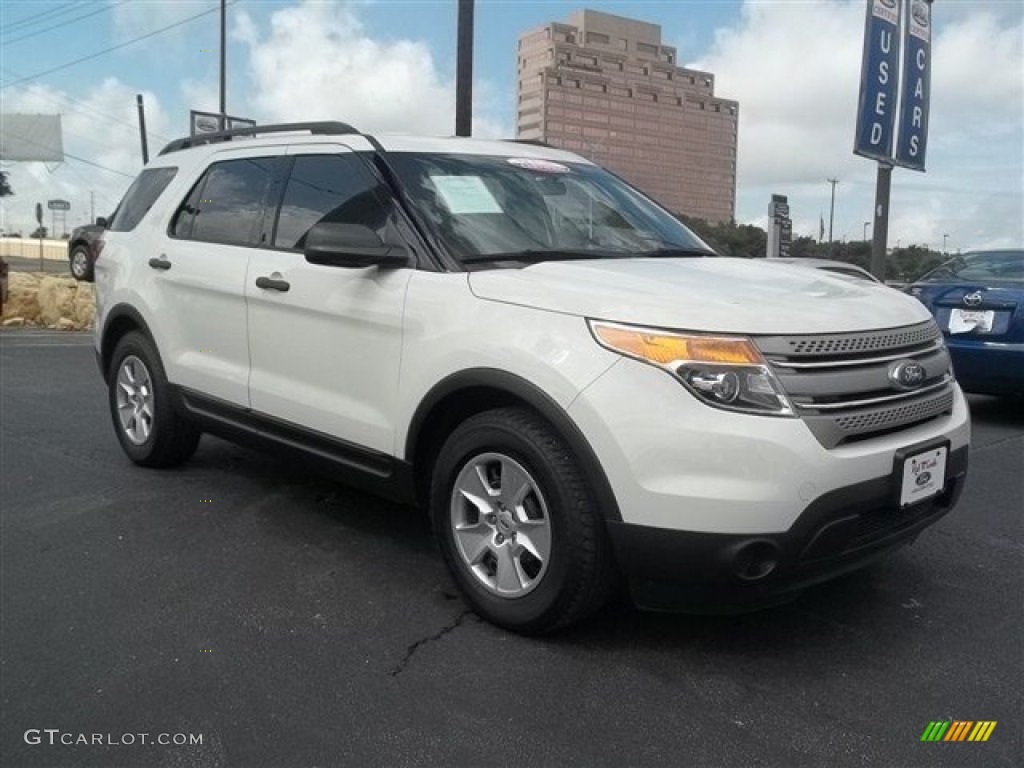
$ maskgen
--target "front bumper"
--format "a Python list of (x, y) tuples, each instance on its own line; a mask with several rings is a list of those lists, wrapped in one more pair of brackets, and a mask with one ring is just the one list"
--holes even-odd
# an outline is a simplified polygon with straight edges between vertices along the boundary
[[(639, 604), (651, 608), (678, 608), (696, 604), (700, 610), (718, 609), (726, 604), (756, 606), (778, 601), (805, 586), (860, 567), (878, 555), (907, 542), (954, 507), (965, 480), (970, 432), (969, 412), (963, 394), (955, 387), (952, 411), (910, 427), (826, 449), (801, 419), (754, 416), (717, 410), (700, 403), (675, 379), (654, 367), (624, 358), (588, 387), (569, 405), (569, 412), (589, 442), (607, 476), (621, 517), (607, 522), (619, 563)], [(938, 445), (948, 446), (944, 493), (917, 506), (899, 507), (902, 458)]]
[(944, 492), (922, 503), (901, 509), (894, 499), (895, 474), (842, 488), (819, 497), (800, 514), (790, 529), (781, 533), (744, 535), (682, 531), (610, 521), (609, 530), (617, 560), (629, 582), (632, 597), (640, 607), (657, 610), (689, 610), (716, 612), (754, 609), (786, 601), (806, 587), (859, 568), (878, 557), (914, 540), (919, 533), (950, 511), (958, 501), (966, 478), (968, 451), (966, 445), (948, 455)]

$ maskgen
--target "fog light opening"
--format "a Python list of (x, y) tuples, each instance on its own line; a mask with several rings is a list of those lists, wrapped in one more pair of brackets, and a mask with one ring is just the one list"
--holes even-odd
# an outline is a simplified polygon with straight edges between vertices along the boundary
[(778, 563), (778, 548), (773, 542), (759, 541), (744, 545), (737, 553), (733, 562), (734, 571), (739, 578), (746, 581), (756, 581), (766, 578), (774, 571)]

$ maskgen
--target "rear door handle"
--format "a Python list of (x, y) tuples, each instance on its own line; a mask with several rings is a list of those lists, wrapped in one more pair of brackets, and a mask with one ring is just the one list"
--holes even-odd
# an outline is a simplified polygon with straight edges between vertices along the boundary
[(151, 258), (148, 263), (150, 267), (160, 270), (169, 270), (172, 265), (171, 261), (161, 257), (162, 258)]
[(273, 290), (281, 292), (287, 292), (290, 288), (290, 284), (286, 281), (263, 276), (256, 278), (255, 284), (259, 288), (269, 290)]

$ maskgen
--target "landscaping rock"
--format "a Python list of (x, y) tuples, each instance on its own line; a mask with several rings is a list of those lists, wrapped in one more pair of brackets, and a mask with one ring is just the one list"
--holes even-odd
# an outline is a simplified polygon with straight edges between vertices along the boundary
[[(37, 325), (68, 330), (83, 330), (91, 327), (95, 319), (95, 293), (92, 283), (79, 282), (68, 276), (12, 272), (9, 276), (9, 298), (3, 307), (3, 325)], [(21, 323), (6, 323), (8, 319), (21, 319)]]
[(8, 279), (9, 292), (8, 298), (3, 304), (3, 318), (18, 317), (25, 319), (39, 317), (39, 307), (37, 299), (39, 284), (39, 276), (34, 274), (15, 272), (10, 272)]

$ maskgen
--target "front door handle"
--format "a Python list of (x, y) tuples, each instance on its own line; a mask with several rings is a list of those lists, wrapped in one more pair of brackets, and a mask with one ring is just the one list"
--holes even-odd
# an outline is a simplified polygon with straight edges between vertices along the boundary
[(264, 276), (261, 276), (256, 279), (255, 283), (258, 288), (269, 290), (273, 290), (281, 292), (286, 292), (290, 289), (290, 285), (287, 281)]
[(172, 265), (171, 261), (161, 257), (162, 258), (151, 258), (148, 263), (151, 268), (162, 270), (169, 270)]

